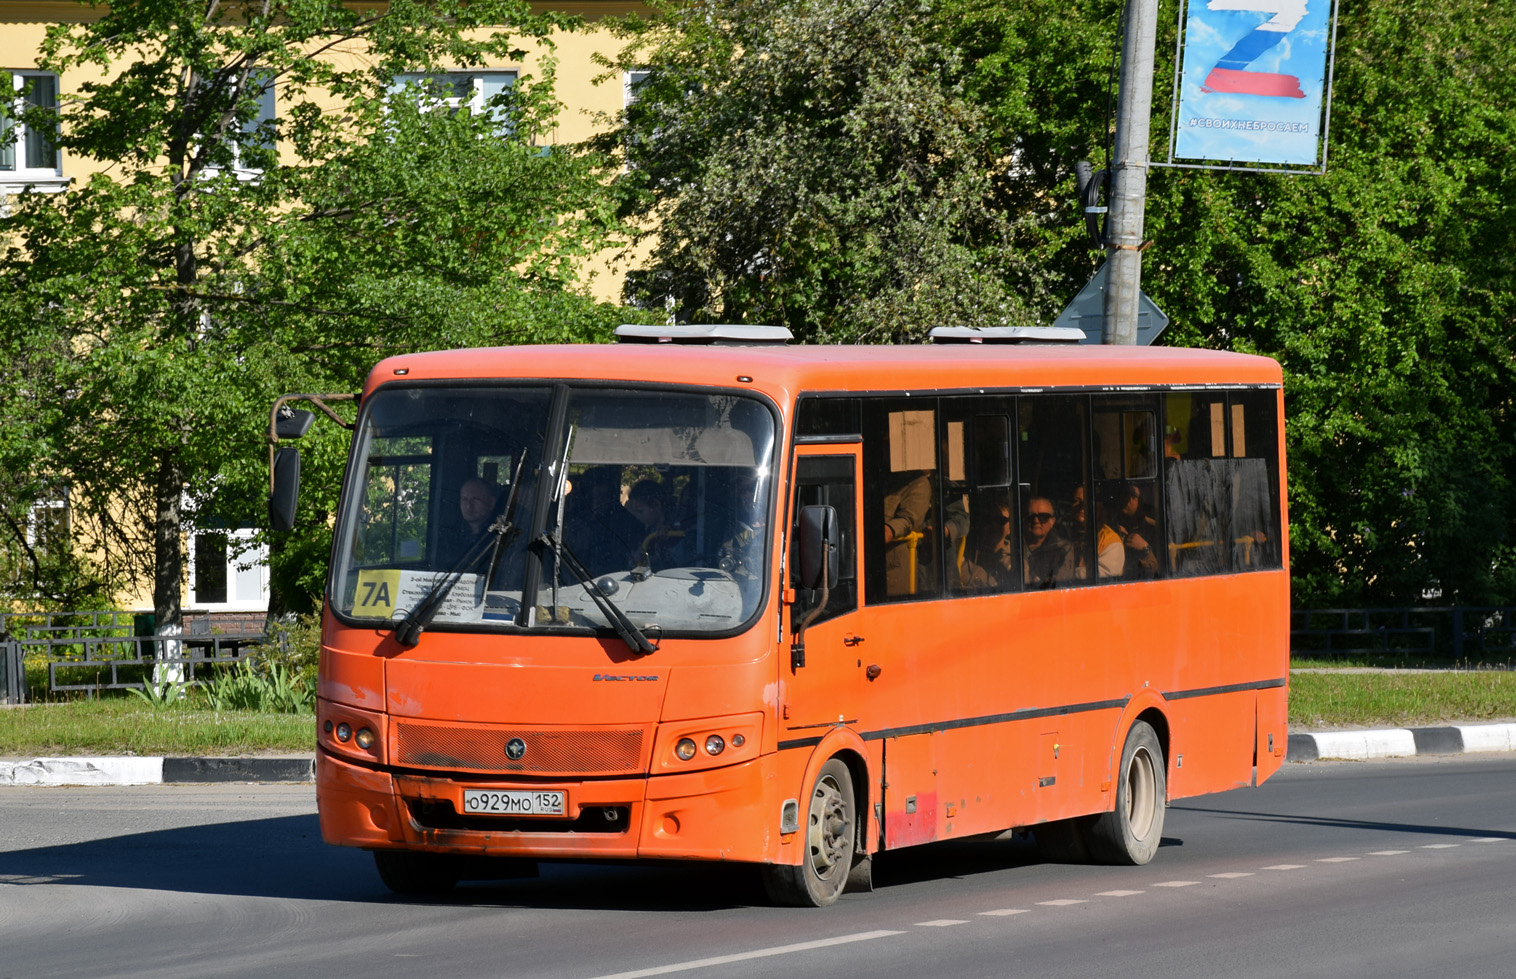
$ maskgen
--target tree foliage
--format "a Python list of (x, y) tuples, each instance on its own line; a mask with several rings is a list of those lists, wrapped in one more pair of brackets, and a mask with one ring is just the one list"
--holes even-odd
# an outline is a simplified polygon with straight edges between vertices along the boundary
[[(57, 141), (69, 158), (100, 167), (86, 182), (60, 195), (20, 194), (0, 229), (9, 246), (0, 280), (0, 305), (16, 384), (5, 389), (7, 429), (0, 452), (32, 481), (67, 478), (76, 512), (94, 521), (107, 556), (138, 560), (123, 574), (152, 577), (159, 625), (176, 625), (183, 573), (182, 536), (187, 527), (262, 524), (268, 404), (290, 390), (356, 390), (368, 366), (386, 353), (426, 347), (591, 337), (616, 316), (587, 298), (574, 261), (613, 239), (617, 228), (595, 156), (542, 145), (554, 111), (551, 60), (479, 111), (453, 110), (432, 91), (395, 90), (395, 76), (521, 62), (524, 38), (545, 46), (549, 32), (572, 25), (515, 0), (402, 0), (373, 6), (318, 0), (226, 4), (211, 0), (116, 0), (96, 18), (50, 28), (39, 67), (85, 81), (61, 109)], [(326, 554), (320, 518), (305, 536), (279, 543), (275, 580), (310, 596)], [(338, 434), (314, 440), (306, 468), (314, 510), (332, 507), (342, 454)], [(260, 93), (274, 84), (277, 117), (259, 121)]]
[(651, 4), (660, 16), (624, 25), (629, 44), (615, 67), (648, 72), (620, 129), (601, 144), (624, 152), (628, 167), (618, 181), (628, 215), (637, 219), (653, 242), (647, 261), (632, 276), (634, 302), (656, 309), (672, 308), (680, 319), (783, 323), (806, 339), (886, 341), (921, 335), (927, 326), (967, 322), (1018, 322), (1027, 299), (1007, 286), (1014, 280), (1034, 289), (1039, 276), (1010, 246), (1014, 221), (990, 205), (993, 172), (1016, 165), (984, 140), (984, 114), (963, 97), (961, 55), (933, 36), (932, 8), (918, 0), (697, 0)]

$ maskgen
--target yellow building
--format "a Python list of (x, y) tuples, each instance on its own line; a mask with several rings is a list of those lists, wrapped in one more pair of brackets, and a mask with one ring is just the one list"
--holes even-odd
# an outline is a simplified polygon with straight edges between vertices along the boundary
[[(600, 23), (607, 18), (646, 10), (636, 0), (565, 0), (557, 3), (532, 3), (536, 11), (550, 10), (582, 16), (584, 25), (580, 30), (555, 34), (551, 52), (529, 47), (523, 59), (475, 68), (449, 79), (481, 101), (524, 74), (539, 74), (542, 55), (550, 53), (557, 61), (555, 92), (563, 107), (549, 141), (564, 144), (582, 141), (595, 132), (600, 120), (618, 114), (630, 94), (631, 79), (594, 82), (606, 73), (594, 56), (614, 54), (620, 43)], [(186, 612), (263, 612), (268, 602), (267, 554), (256, 548), (239, 553), (239, 542), (252, 538), (250, 529), (194, 534), (188, 544), (188, 573), (182, 598)], [(36, 64), (47, 27), (62, 23), (81, 23), (99, 16), (95, 9), (67, 0), (0, 0), (0, 67), (12, 73), (16, 95), (25, 90), (33, 102), (56, 105), (59, 98), (77, 90), (81, 78), (38, 71)], [(29, 186), (38, 191), (56, 193), (87, 178), (96, 164), (59, 151), (41, 134), (19, 127), (14, 141), (0, 145), (0, 200)], [(37, 537), (70, 533), (66, 487), (51, 499), (38, 502), (33, 515)], [(598, 261), (591, 287), (600, 299), (619, 302), (625, 273), (605, 255)], [(119, 607), (151, 609), (151, 582), (142, 582), (135, 591), (120, 595)], [(277, 87), (265, 101), (264, 111), (272, 117), (279, 110)], [(0, 100), (0, 120), (5, 116), (5, 103)]]

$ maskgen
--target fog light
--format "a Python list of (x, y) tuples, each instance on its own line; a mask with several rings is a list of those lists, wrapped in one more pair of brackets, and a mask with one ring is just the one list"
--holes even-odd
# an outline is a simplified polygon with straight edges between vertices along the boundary
[(333, 722), (331, 720), (327, 720), (324, 725), (324, 729), (325, 733), (330, 734), (333, 732), (334, 726)]
[(741, 748), (745, 743), (745, 737), (741, 734), (734, 734), (731, 740), (731, 743), (734, 748)]
[(677, 757), (684, 761), (688, 761), (694, 757), (697, 749), (694, 740), (687, 738), (682, 738), (677, 743), (674, 750)]
[(374, 745), (376, 738), (371, 729), (365, 727), (358, 730), (355, 737), (355, 742), (359, 748), (368, 749)]
[(724, 751), (726, 745), (724, 739), (718, 735), (710, 735), (705, 742), (705, 749), (708, 754), (713, 756), (718, 755)]
[(345, 743), (349, 741), (352, 735), (352, 731), (348, 723), (344, 722), (337, 726), (336, 731), (336, 736), (339, 741)]

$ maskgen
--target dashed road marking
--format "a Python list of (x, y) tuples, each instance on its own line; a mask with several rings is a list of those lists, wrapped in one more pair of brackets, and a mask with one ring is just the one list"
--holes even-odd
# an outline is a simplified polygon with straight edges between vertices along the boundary
[(1048, 901), (1036, 902), (1041, 906), (1061, 907), (1089, 903), (1085, 900), (1081, 899), (1058, 899)]
[(1262, 868), (1263, 870), (1282, 871), (1300, 869), (1304, 869), (1305, 865), (1291, 864), (1279, 864)]
[(967, 924), (969, 921), (956, 919), (938, 919), (929, 921), (921, 922), (916, 923), (916, 927), (945, 927), (957, 925)]
[(867, 932), (744, 952), (601, 976), (595, 979), (640, 979), (761, 958), (865, 941), (907, 933), (896, 930), (878, 930)]
[(1139, 895), (1146, 892), (1139, 890), (1115, 890), (1111, 891), (1101, 892), (1096, 896), (1107, 897), (1125, 897)]
[(1411, 852), (1408, 850), (1382, 850), (1380, 851), (1373, 851), (1368, 855), (1381, 856), (1401, 855)]
[(978, 913), (982, 916), (1008, 916), (1029, 913), (1026, 909), (996, 909), (980, 912)]
[(1196, 881), (1173, 880), (1169, 881), (1156, 883), (1152, 886), (1156, 887), (1177, 888), (1191, 886), (1200, 883)]
[(1507, 838), (1501, 837), (1485, 837), (1483, 838), (1476, 838), (1468, 840), (1467, 842), (1474, 843), (1484, 843), (1505, 842)]
[(1255, 875), (1251, 872), (1230, 872), (1208, 875), (1209, 877), (1221, 879), (1236, 879)]
[(1458, 847), (1462, 844), (1446, 843), (1435, 844), (1423, 845), (1418, 848), (1424, 849), (1445, 849)]
[(1344, 856), (1342, 857), (1320, 858), (1315, 862), (1326, 863), (1342, 863), (1356, 861), (1360, 859), (1359, 857), (1352, 857)]

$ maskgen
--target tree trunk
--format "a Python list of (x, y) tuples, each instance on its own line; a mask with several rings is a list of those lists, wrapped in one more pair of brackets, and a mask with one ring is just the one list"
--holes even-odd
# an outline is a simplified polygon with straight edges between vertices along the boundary
[(184, 570), (182, 539), (182, 495), (185, 480), (182, 465), (174, 453), (159, 453), (155, 495), (154, 536), (155, 563), (153, 598), (154, 602), (157, 665), (154, 679), (158, 684), (184, 680), (181, 592)]

